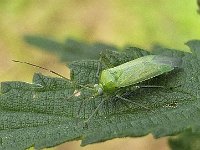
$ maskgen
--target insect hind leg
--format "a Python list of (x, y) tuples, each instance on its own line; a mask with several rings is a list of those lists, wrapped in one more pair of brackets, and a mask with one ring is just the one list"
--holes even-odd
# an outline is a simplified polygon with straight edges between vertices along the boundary
[(87, 125), (90, 120), (96, 113), (102, 105), (104, 103), (105, 99), (102, 99), (101, 101), (96, 108), (92, 113), (87, 120), (84, 121), (84, 126), (87, 127), (89, 125)]
[(132, 103), (140, 107), (144, 108), (153, 112), (154, 112), (154, 111), (150, 109), (151, 108), (145, 106), (141, 104), (128, 99), (123, 97), (119, 95), (114, 96), (122, 100), (127, 102)]
[(139, 85), (134, 87), (138, 88), (164, 88), (166, 86), (154, 85)]
[(162, 85), (139, 85), (137, 86), (133, 86), (136, 88), (159, 88), (172, 90), (173, 89), (180, 87), (182, 85), (173, 86), (172, 88), (170, 85), (170, 87)]

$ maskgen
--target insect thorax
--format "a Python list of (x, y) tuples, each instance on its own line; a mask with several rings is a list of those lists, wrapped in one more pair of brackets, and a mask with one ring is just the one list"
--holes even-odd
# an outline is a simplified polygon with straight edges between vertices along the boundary
[(110, 72), (110, 69), (106, 69), (108, 70), (103, 70), (100, 77), (99, 84), (100, 85), (101, 85), (104, 92), (111, 92), (115, 90), (117, 86), (116, 87), (117, 81), (116, 83), (116, 78), (118, 74), (114, 72), (114, 74), (111, 70)]

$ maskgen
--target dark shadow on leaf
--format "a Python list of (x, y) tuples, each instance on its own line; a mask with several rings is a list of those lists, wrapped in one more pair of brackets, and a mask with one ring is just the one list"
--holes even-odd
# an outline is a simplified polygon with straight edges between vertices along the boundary
[(119, 49), (115, 46), (110, 44), (100, 43), (102, 42), (91, 43), (80, 41), (70, 38), (66, 39), (66, 41), (62, 43), (52, 39), (40, 36), (32, 35), (27, 35), (25, 36), (24, 37), (24, 41), (29, 44), (38, 48), (44, 51), (50, 52), (58, 56), (61, 61), (66, 62), (77, 60), (93, 59), (97, 59), (99, 58), (99, 54), (102, 50), (106, 50), (107, 49), (115, 51)]
[(169, 144), (172, 150), (199, 150), (200, 148), (200, 133), (198, 132), (194, 132), (190, 129), (189, 129), (184, 132), (174, 137), (170, 137), (169, 140)]

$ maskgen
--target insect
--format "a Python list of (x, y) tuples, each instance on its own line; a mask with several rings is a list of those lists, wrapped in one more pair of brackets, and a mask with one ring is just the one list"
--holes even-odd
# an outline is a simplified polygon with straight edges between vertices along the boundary
[(179, 66), (180, 60), (177, 61), (175, 58), (171, 58), (164, 56), (153, 55), (150, 55), (142, 57), (136, 59), (120, 65), (113, 68), (107, 69), (102, 71), (100, 77), (99, 84), (94, 85), (97, 89), (99, 95), (104, 93), (102, 92), (112, 92), (118, 88), (125, 87), (130, 85), (134, 85), (141, 82), (173, 70), (174, 68)]
[[(112, 68), (106, 69), (101, 72), (100, 73), (99, 83), (94, 85), (95, 96), (100, 96), (104, 94), (105, 93), (111, 93), (117, 90), (117, 89), (125, 87), (130, 86), (137, 88), (160, 88), (164, 86), (147, 85), (145, 86), (137, 85), (137, 84), (155, 77), (160, 75), (171, 71), (180, 66), (181, 60), (177, 58), (173, 58), (164, 56), (156, 55), (148, 55), (133, 60)], [(60, 76), (60, 77), (64, 78), (66, 78), (61, 75), (51, 70), (26, 62), (24, 62), (13, 60), (15, 62), (23, 63), (37, 67), (43, 69)], [(98, 110), (105, 100), (103, 99), (98, 105), (91, 115), (90, 116), (85, 122), (86, 123), (91, 119)], [(116, 95), (116, 97), (122, 100), (135, 103), (135, 104), (145, 108), (148, 109), (148, 108), (132, 101), (123, 97), (119, 95)], [(84, 86), (80, 86), (83, 87), (84, 89)]]

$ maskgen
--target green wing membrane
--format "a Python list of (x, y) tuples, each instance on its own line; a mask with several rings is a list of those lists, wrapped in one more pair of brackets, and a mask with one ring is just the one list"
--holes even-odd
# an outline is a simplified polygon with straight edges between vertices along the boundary
[(128, 62), (113, 68), (112, 68), (102, 71), (100, 82), (103, 86), (104, 89), (113, 90), (111, 89), (123, 87), (135, 84), (144, 81), (162, 74), (171, 71), (176, 67), (179, 67), (181, 63), (181, 60), (177, 58), (173, 58), (164, 56), (154, 55), (150, 55), (142, 57)]

